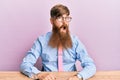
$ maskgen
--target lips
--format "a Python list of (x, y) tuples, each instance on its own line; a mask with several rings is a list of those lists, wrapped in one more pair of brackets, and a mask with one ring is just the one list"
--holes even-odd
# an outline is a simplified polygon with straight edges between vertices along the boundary
[(66, 26), (61, 26), (60, 29), (66, 30)]
[(65, 30), (66, 28), (64, 25), (63, 29)]

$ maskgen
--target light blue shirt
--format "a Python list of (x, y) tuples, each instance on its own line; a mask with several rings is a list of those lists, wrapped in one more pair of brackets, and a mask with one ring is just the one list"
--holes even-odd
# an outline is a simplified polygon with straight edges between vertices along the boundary
[[(24, 58), (22, 63), (20, 67), (21, 72), (30, 77), (31, 77), (35, 74), (40, 73), (41, 71), (37, 69), (34, 65), (39, 57), (41, 57), (42, 61), (42, 64), (44, 71), (58, 71), (58, 52), (57, 48), (52, 48), (52, 47), (48, 45), (49, 40), (51, 36), (52, 32), (48, 32), (48, 33), (42, 36), (38, 37), (38, 38), (34, 43), (32, 47), (28, 52), (26, 56)], [(79, 72), (77, 76), (80, 77), (84, 77), (82, 78), (87, 79), (94, 75), (96, 71), (96, 67), (93, 61), (88, 54), (84, 46), (79, 39), (75, 36), (71, 35), (71, 39), (72, 39), (73, 46), (72, 48), (64, 49), (63, 52), (63, 67), (64, 71), (76, 71), (76, 67), (75, 66), (76, 60), (79, 60), (81, 63), (82, 69), (83, 67), (82, 71)]]

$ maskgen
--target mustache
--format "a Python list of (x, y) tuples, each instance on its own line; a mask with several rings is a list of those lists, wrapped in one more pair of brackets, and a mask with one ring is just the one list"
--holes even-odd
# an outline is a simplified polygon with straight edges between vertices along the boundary
[(53, 23), (53, 28), (52, 29), (53, 33), (60, 33), (61, 28), (62, 29), (68, 31), (69, 31), (69, 26), (66, 24), (64, 24), (59, 27), (58, 27), (54, 24)]
[(64, 29), (64, 30), (68, 29), (68, 26), (67, 25), (63, 25), (58, 29)]

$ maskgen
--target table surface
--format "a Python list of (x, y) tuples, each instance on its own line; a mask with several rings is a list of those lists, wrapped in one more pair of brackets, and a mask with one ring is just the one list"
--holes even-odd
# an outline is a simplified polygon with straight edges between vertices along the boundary
[[(120, 80), (120, 71), (97, 71), (95, 75), (89, 79), (87, 80)], [(29, 78), (18, 71), (0, 71), (0, 80), (33, 80)], [(44, 73), (50, 73), (56, 75), (57, 79), (58, 80), (67, 80), (68, 78), (69, 77), (77, 74), (77, 72), (41, 72)]]

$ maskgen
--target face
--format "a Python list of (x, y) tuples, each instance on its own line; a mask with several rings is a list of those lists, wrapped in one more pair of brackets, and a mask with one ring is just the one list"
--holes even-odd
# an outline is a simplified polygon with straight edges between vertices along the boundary
[(60, 29), (60, 33), (66, 33), (67, 31), (66, 27), (67, 28), (66, 26), (69, 26), (69, 22), (71, 19), (72, 18), (65, 14), (57, 18), (53, 19), (51, 19), (51, 24), (52, 22), (53, 27), (58, 27), (56, 28)]
[(49, 41), (49, 45), (53, 47), (58, 47), (60, 45), (64, 46), (62, 47), (64, 48), (68, 48), (72, 47), (72, 43), (71, 38), (69, 32), (68, 25), (69, 27), (69, 22), (71, 19), (72, 18), (66, 15), (63, 15), (63, 16), (56, 18), (51, 18), (51, 22), (53, 26), (52, 25), (53, 29), (52, 27), (52, 32), (53, 32), (51, 37)]

